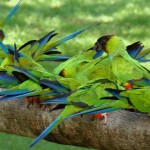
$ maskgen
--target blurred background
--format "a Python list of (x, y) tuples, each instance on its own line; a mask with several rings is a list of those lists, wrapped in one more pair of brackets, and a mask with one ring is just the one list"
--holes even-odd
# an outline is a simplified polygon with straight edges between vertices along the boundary
[[(14, 17), (11, 20), (4, 29), (6, 36), (4, 43), (14, 44), (14, 40), (18, 46), (30, 40), (39, 38), (47, 33), (52, 30), (56, 30), (57, 33), (59, 33), (55, 38), (55, 40), (60, 38), (75, 31), (85, 27), (97, 23), (101, 24), (83, 33), (74, 39), (63, 44), (57, 48), (62, 51), (63, 54), (70, 56), (81, 53), (82, 52), (93, 46), (93, 45), (100, 36), (108, 34), (116, 34), (124, 39), (124, 40), (127, 45), (137, 41), (141, 41), (144, 45), (146, 49), (150, 47), (150, 0), (113, 0), (109, 1), (103, 0), (49, 0), (42, 0), (30, 1), (24, 0), (21, 5)], [(0, 149), (7, 150), (23, 150), (28, 149), (27, 147), (33, 139), (0, 133)], [(71, 146), (64, 146), (43, 141), (38, 145), (38, 146), (32, 149), (41, 150), (42, 149), (65, 150), (83, 150), (86, 148), (79, 148)], [(0, 0), (0, 20), (6, 17), (6, 16), (11, 9), (18, 1), (16, 0)]]

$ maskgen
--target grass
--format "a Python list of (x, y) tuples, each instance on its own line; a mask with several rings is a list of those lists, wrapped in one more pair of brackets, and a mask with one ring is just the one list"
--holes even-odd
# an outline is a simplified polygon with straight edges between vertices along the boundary
[[(30, 150), (30, 148), (28, 148), (28, 146), (33, 140), (34, 139), (19, 136), (13, 135), (2, 133), (0, 133), (0, 149), (5, 150)], [(32, 150), (49, 150), (47, 149), (56, 150), (88, 150), (85, 148), (81, 148), (80, 146), (80, 148), (73, 146), (57, 144), (50, 142), (52, 143), (42, 140), (38, 145), (32, 148)]]
[[(146, 47), (150, 47), (149, 38), (150, 32), (149, 28), (150, 22), (149, 18), (150, 16), (150, 7), (148, 7), (150, 4), (150, 0), (143, 0), (141, 3), (141, 0), (125, 0), (127, 1), (119, 0), (113, 0), (109, 3), (104, 0), (99, 1), (99, 0), (92, 1), (88, 0), (66, 0), (62, 1), (58, 0), (57, 1), (53, 0), (45, 1), (47, 0), (38, 0), (34, 1), (24, 1), (15, 15), (11, 21), (4, 29), (7, 37), (5, 42), (11, 43), (15, 42), (19, 45), (31, 39), (36, 39), (40, 37), (50, 31), (55, 29), (59, 34), (57, 37), (58, 38), (65, 36), (65, 35), (89, 25), (94, 24), (98, 22), (102, 24), (84, 33), (77, 38), (59, 47), (65, 54), (69, 55), (73, 55), (85, 50), (93, 45), (96, 40), (102, 35), (107, 34), (116, 34), (124, 38), (127, 44), (140, 40)], [(0, 13), (0, 18), (4, 18), (8, 12), (17, 1), (18, 0), (4, 0), (0, 2), (0, 11), (4, 13)]]
[[(146, 48), (150, 47), (150, 32), (149, 28), (150, 24), (150, 0), (113, 0), (109, 1), (103, 0), (93, 0), (95, 1), (87, 0), (51, 0), (47, 1), (47, 0), (26, 1), (24, 0), (21, 5), (19, 9), (15, 15), (9, 23), (4, 28), (6, 35), (5, 43), (13, 44), (14, 40), (19, 46), (20, 45), (29, 40), (33, 39), (37, 39), (45, 34), (50, 31), (55, 29), (59, 34), (56, 39), (58, 39), (70, 33), (89, 25), (94, 24), (100, 22), (100, 25), (87, 31), (79, 36), (73, 40), (66, 43), (58, 47), (65, 54), (70, 56), (76, 54), (78, 54), (87, 49), (90, 48), (101, 35), (110, 34), (116, 34), (124, 38), (126, 44), (130, 44), (136, 41), (140, 41), (144, 44)], [(27, 149), (27, 145), (33, 140), (27, 138), (4, 134), (0, 133), (0, 149), (6, 150), (21, 149)], [(9, 11), (15, 4), (18, 0), (0, 0), (0, 19), (3, 19)], [(51, 146), (53, 150), (59, 150), (83, 149), (81, 148), (76, 148), (68, 146), (61, 146), (50, 144), (47, 142), (41, 142), (39, 146), (34, 149), (47, 149)]]

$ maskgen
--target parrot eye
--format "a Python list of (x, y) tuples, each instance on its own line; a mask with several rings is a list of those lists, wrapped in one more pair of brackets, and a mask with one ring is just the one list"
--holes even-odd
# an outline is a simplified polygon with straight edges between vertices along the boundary
[(103, 44), (107, 43), (106, 42), (105, 38), (104, 40), (103, 38), (100, 43)]

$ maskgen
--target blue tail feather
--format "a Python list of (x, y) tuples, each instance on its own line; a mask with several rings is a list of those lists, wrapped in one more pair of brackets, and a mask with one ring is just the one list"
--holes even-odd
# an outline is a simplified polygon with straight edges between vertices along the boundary
[(40, 51), (45, 45), (47, 43), (51, 36), (53, 37), (52, 34), (52, 32), (49, 33), (44, 37), (41, 39), (39, 44), (40, 44), (37, 51), (31, 56), (33, 57), (40, 52)]
[(6, 46), (0, 41), (0, 46), (2, 49), (2, 50), (5, 54), (9, 54), (9, 52)]
[(136, 59), (137, 55), (140, 53), (144, 46), (143, 47), (139, 41), (137, 42), (136, 42), (130, 45), (128, 45), (126, 49), (128, 53), (132, 58)]
[(46, 100), (43, 102), (41, 103), (44, 104), (69, 104), (69, 103), (66, 98), (66, 96), (64, 97), (57, 97), (52, 99)]
[(60, 121), (60, 119), (58, 118), (52, 122), (39, 136), (31, 143), (29, 147), (31, 148), (32, 147), (45, 137), (47, 135), (51, 132)]
[[(91, 112), (96, 112), (94, 111), (100, 110), (98, 111), (104, 110), (104, 108), (102, 107), (115, 103), (113, 102), (109, 102), (111, 103), (104, 104), (98, 105), (100, 106), (93, 107), (83, 111), (76, 113), (66, 117), (65, 119), (71, 118), (77, 116), (78, 115), (87, 114)], [(106, 109), (107, 109), (106, 107), (105, 110)]]
[(63, 56), (49, 56), (47, 55), (43, 57), (40, 57), (38, 61), (62, 61), (67, 60), (71, 57)]
[(92, 115), (92, 114), (105, 113), (111, 112), (114, 111), (119, 110), (119, 108), (111, 107), (113, 108), (107, 108), (95, 111), (87, 113), (88, 114)]
[(23, 94), (19, 95), (8, 95), (1, 98), (0, 99), (1, 100), (15, 100), (13, 99), (19, 100), (19, 98), (23, 98), (31, 95), (30, 92), (28, 93)]
[(42, 43), (45, 38), (48, 37), (50, 38), (46, 41), (48, 41), (56, 35), (58, 34), (53, 32), (55, 32), (55, 30), (54, 30), (52, 31), (51, 31), (43, 37), (38, 40), (39, 43)]
[(146, 60), (144, 57), (145, 56), (141, 57), (140, 57), (135, 60), (137, 60), (142, 63), (143, 61), (143, 63), (146, 62), (150, 62), (150, 59), (147, 58)]
[(14, 14), (17, 10), (18, 9), (20, 4), (22, 1), (23, 0), (19, 0), (17, 4), (16, 3), (15, 7), (12, 7), (14, 8), (10, 11), (3, 24), (2, 27), (9, 22), (9, 21)]
[(30, 91), (25, 89), (21, 90), (22, 89), (18, 90), (11, 90), (13, 91), (8, 90), (4, 90), (0, 92), (0, 96), (9, 95), (18, 95), (23, 94), (28, 92)]
[(17, 84), (18, 81), (16, 77), (9, 75), (8, 75), (6, 71), (0, 71), (0, 81), (11, 82), (16, 82)]
[(59, 82), (55, 81), (46, 80), (42, 79), (44, 80), (40, 80), (40, 83), (49, 87), (55, 91), (61, 94), (66, 92), (67, 90), (67, 89), (59, 84)]
[(31, 73), (26, 69), (24, 68), (12, 65), (8, 65), (10, 66), (15, 69), (15, 70), (24, 74), (28, 77), (32, 79), (33, 80), (38, 83), (38, 79)]
[(97, 24), (89, 26), (80, 30), (73, 33), (67, 36), (66, 36), (59, 41), (56, 46), (61, 44), (75, 37), (81, 33), (91, 28), (97, 26), (95, 25), (99, 25), (99, 23), (97, 23)]
[(110, 93), (116, 97), (120, 99), (120, 98), (124, 98), (124, 97), (120, 95), (120, 91), (121, 92), (125, 90), (120, 90), (108, 88), (105, 89), (105, 90)]

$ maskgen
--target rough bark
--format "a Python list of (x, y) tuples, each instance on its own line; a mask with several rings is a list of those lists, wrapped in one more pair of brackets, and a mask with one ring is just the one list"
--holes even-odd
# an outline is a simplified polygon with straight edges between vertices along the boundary
[[(145, 114), (139, 113), (135, 113), (127, 111), (118, 111), (109, 114), (109, 120), (107, 124), (108, 125), (104, 125), (104, 120), (98, 120), (100, 119), (93, 120), (90, 115), (79, 116), (69, 119), (65, 121), (57, 128), (50, 134), (46, 138), (46, 140), (51, 141), (58, 143), (67, 144), (86, 147), (99, 149), (104, 150), (143, 150), (150, 150), (150, 117)], [(61, 110), (57, 110), (49, 112), (50, 107), (44, 110), (36, 105), (31, 106), (29, 110), (27, 107), (27, 103), (23, 100), (15, 100), (11, 101), (0, 101), (0, 131), (6, 133), (15, 134), (28, 137), (34, 137), (38, 136), (41, 132), (45, 128), (58, 116)]]

